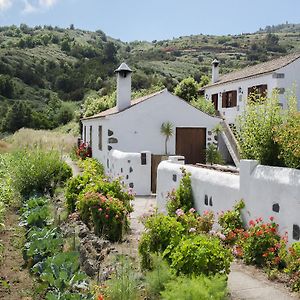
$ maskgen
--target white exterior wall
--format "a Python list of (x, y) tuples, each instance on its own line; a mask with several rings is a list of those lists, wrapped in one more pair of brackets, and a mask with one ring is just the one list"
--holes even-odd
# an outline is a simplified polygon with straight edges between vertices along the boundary
[[(272, 74), (267, 74), (269, 75), (265, 75), (253, 78), (231, 82), (209, 87), (205, 91), (205, 96), (208, 101), (211, 101), (211, 96), (214, 94), (218, 94), (218, 110), (222, 113), (229, 124), (235, 123), (236, 117), (244, 110), (248, 95), (248, 88), (254, 86), (263, 84), (267, 84), (268, 88), (268, 93), (277, 87), (277, 79), (272, 78)], [(222, 93), (224, 92), (231, 91), (236, 89), (237, 93), (237, 107), (223, 108), (222, 105)]]
[[(234, 204), (239, 197), (239, 176), (227, 173), (191, 166), (185, 165), (184, 168), (191, 173), (192, 188), (195, 202), (195, 208), (200, 212), (207, 210), (211, 210), (216, 213), (225, 210), (231, 209)], [(157, 180), (157, 203), (159, 210), (160, 210), (165, 212), (165, 208), (168, 192), (178, 188), (182, 176), (181, 169), (183, 166), (180, 164), (168, 161), (164, 161), (159, 164)], [(211, 204), (205, 205), (205, 196), (207, 196), (208, 200)], [(176, 175), (176, 182), (174, 180)]]
[[(208, 101), (211, 101), (211, 96), (214, 94), (218, 94), (218, 109), (225, 117), (228, 123), (234, 123), (237, 116), (241, 114), (245, 107), (248, 95), (248, 88), (254, 86), (265, 84), (267, 84), (268, 88), (268, 96), (270, 96), (274, 88), (284, 88), (286, 93), (279, 95), (279, 100), (285, 110), (287, 107), (287, 103), (286, 99), (289, 92), (293, 91), (295, 86), (295, 91), (298, 101), (298, 110), (300, 110), (300, 58), (292, 63), (282, 68), (277, 70), (274, 73), (284, 73), (284, 78), (273, 78), (273, 73), (258, 76), (253, 78), (243, 79), (206, 88), (205, 91), (205, 96)], [(237, 107), (227, 108), (222, 108), (222, 97), (221, 93), (233, 90), (237, 90)], [(239, 88), (241, 88), (242, 93), (239, 93)]]
[[(243, 212), (244, 221), (248, 223), (252, 219), (262, 217), (265, 221), (269, 221), (270, 216), (275, 216), (275, 222), (279, 224), (279, 230), (282, 235), (288, 231), (289, 243), (296, 242), (293, 239), (293, 225), (300, 226), (300, 171), (295, 169), (273, 167), (258, 165), (257, 161), (242, 160), (240, 167), (240, 175), (229, 174), (212, 170), (199, 168), (191, 166), (184, 166), (191, 173), (192, 185), (196, 209), (201, 213), (206, 210), (210, 210), (216, 213), (232, 208), (235, 202), (243, 198), (246, 206)], [(158, 170), (157, 201), (159, 210), (165, 211), (167, 193), (173, 189), (178, 188), (181, 175), (180, 169), (182, 165), (165, 161), (159, 165)], [(279, 204), (280, 210), (277, 212), (273, 211), (273, 204)], [(206, 194), (208, 198), (208, 205), (204, 204)], [(176, 183), (174, 180), (174, 174), (177, 178)]]
[(127, 186), (132, 189), (133, 192), (138, 195), (151, 195), (151, 152), (144, 152), (146, 156), (146, 164), (144, 165), (141, 164), (141, 153), (127, 153), (116, 150), (112, 150), (109, 154), (109, 163), (108, 174), (114, 178), (120, 177), (122, 182)]
[(294, 62), (275, 72), (280, 73), (284, 73), (286, 77), (279, 79), (277, 79), (277, 87), (280, 88), (285, 88), (286, 92), (282, 95), (280, 95), (280, 102), (283, 103), (283, 106), (285, 110), (287, 107), (287, 102), (286, 102), (288, 94), (294, 91), (298, 101), (298, 110), (300, 110), (300, 59), (299, 59)]
[[(168, 150), (169, 154), (174, 154), (176, 147), (176, 127), (190, 127), (207, 128), (206, 133), (207, 143), (214, 143), (214, 136), (211, 132), (214, 127), (220, 122), (220, 118), (212, 117), (196, 109), (181, 99), (165, 90), (165, 91), (132, 107), (117, 114), (108, 116), (104, 118), (87, 119), (82, 121), (83, 126), (87, 126), (87, 135), (89, 132), (89, 126), (93, 125), (93, 137), (92, 150), (93, 156), (103, 163), (107, 171), (108, 168), (107, 163), (109, 159), (109, 145), (113, 149), (125, 152), (130, 152), (139, 153), (145, 151), (149, 151), (153, 154), (164, 154), (165, 137), (160, 133), (160, 127), (163, 122), (170, 121), (174, 127), (174, 135), (168, 140)], [(102, 125), (102, 152), (98, 148), (98, 126)], [(118, 143), (108, 143), (109, 138), (116, 138)], [(108, 137), (108, 130), (113, 132), (112, 136)]]

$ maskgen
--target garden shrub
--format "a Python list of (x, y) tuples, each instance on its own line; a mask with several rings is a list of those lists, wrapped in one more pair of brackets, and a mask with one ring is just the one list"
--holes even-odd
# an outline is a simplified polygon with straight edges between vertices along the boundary
[(287, 267), (285, 270), (286, 273), (289, 274), (290, 278), (290, 283), (293, 291), (299, 292), (300, 290), (300, 242), (296, 242), (289, 248), (289, 252), (286, 261), (287, 259)]
[(94, 176), (100, 175), (103, 176), (104, 174), (104, 168), (102, 164), (96, 159), (92, 158), (88, 158), (82, 161), (79, 161), (79, 165), (83, 170), (84, 173), (87, 173)]
[(243, 246), (243, 253), (244, 261), (248, 264), (254, 264), (258, 266), (278, 267), (281, 268), (284, 266), (283, 255), (284, 257), (286, 242), (286, 238), (281, 238), (278, 232), (278, 224), (274, 223), (273, 217), (269, 217), (271, 222), (267, 223), (263, 223), (261, 218), (255, 220), (251, 220), (249, 223), (250, 226), (248, 230), (244, 235)]
[(184, 211), (180, 209), (176, 209), (177, 220), (183, 225), (186, 234), (193, 233), (207, 233), (212, 229), (214, 222), (214, 216), (213, 212), (207, 211), (204, 212), (202, 216), (196, 212), (195, 208), (191, 208), (187, 213), (184, 213)]
[(217, 275), (213, 277), (207, 277), (202, 275), (197, 277), (179, 277), (175, 280), (171, 281), (168, 284), (167, 282), (165, 291), (162, 291), (161, 294), (163, 300), (172, 300), (176, 299), (185, 300), (212, 300), (223, 300), (227, 299), (227, 293), (228, 295), (227, 287), (226, 276)]
[(224, 163), (224, 161), (221, 154), (218, 150), (217, 146), (213, 144), (210, 144), (206, 150), (205, 152), (206, 158), (206, 162), (212, 164), (210, 165), (217, 164), (223, 165)]
[(77, 149), (76, 151), (77, 157), (78, 157), (83, 160), (87, 158), (91, 158), (92, 156), (92, 148), (86, 143), (81, 143)]
[(300, 169), (300, 147), (299, 143), (300, 129), (300, 112), (293, 112), (288, 117), (286, 121), (283, 125), (279, 126), (276, 128), (274, 140), (276, 141), (279, 146), (280, 152), (279, 157), (283, 159), (285, 166), (291, 168), (295, 168)]
[(167, 204), (167, 210), (169, 215), (174, 215), (177, 209), (181, 209), (185, 212), (186, 212), (194, 206), (194, 202), (191, 184), (191, 174), (187, 172), (184, 168), (181, 168), (182, 174), (182, 178), (181, 178), (179, 187), (176, 191), (172, 191), (169, 195), (169, 200)]
[(223, 246), (218, 238), (206, 235), (192, 235), (187, 237), (183, 237), (177, 246), (173, 250), (170, 255), (171, 263), (171, 267), (175, 269), (178, 274), (197, 275), (205, 274), (203, 275), (228, 274), (230, 270), (230, 265), (232, 258), (230, 251)]
[(230, 244), (234, 243), (237, 239), (239, 235), (239, 232), (244, 231), (244, 227), (242, 218), (241, 213), (241, 211), (245, 206), (244, 202), (245, 201), (241, 200), (235, 204), (233, 210), (230, 210), (222, 213), (219, 217), (218, 222), (222, 228), (222, 232), (225, 236), (226, 238), (226, 242)]
[(57, 184), (71, 175), (67, 166), (62, 161), (58, 152), (53, 151), (47, 152), (36, 148), (34, 149), (20, 150), (13, 153), (11, 159), (9, 167), (12, 173), (14, 187), (26, 200), (30, 195), (39, 194), (44, 194), (54, 189)]
[(115, 199), (111, 197), (107, 197), (99, 193), (91, 192), (87, 192), (84, 196), (78, 203), (78, 209), (81, 217), (84, 222), (91, 227), (92, 225), (94, 228), (95, 234), (99, 236), (103, 236), (107, 237), (111, 241), (115, 242), (121, 240), (123, 235), (129, 228), (129, 213), (123, 202), (118, 199)]
[(76, 208), (76, 204), (81, 193), (86, 187), (87, 185), (91, 180), (91, 175), (85, 173), (72, 178), (71, 178), (67, 181), (66, 188), (65, 196), (66, 200), (66, 205), (69, 213), (70, 213), (74, 212)]
[(145, 284), (147, 299), (152, 299), (154, 300), (159, 299), (160, 293), (161, 292), (165, 289), (165, 285), (171, 280), (175, 278), (174, 272), (172, 270), (167, 262), (163, 259), (161, 255), (152, 255), (153, 269), (145, 274)]
[[(179, 241), (184, 230), (183, 226), (173, 217), (162, 215), (164, 214), (155, 214), (147, 219), (145, 223), (145, 231), (142, 235), (139, 244), (138, 248), (141, 259), (141, 267), (144, 269), (151, 269), (152, 267), (151, 253), (161, 253), (169, 246), (171, 242), (177, 244)], [(168, 257), (168, 254), (165, 255)]]

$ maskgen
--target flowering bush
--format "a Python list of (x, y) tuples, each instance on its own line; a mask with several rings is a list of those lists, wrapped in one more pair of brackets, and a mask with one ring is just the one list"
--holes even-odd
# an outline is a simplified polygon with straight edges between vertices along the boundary
[(283, 260), (283, 253), (284, 253), (287, 240), (286, 237), (281, 238), (278, 232), (278, 224), (275, 223), (273, 217), (270, 217), (270, 223), (263, 223), (261, 218), (255, 220), (251, 220), (249, 223), (250, 227), (247, 232), (244, 233), (243, 248), (243, 254), (245, 262), (249, 264), (255, 264), (259, 266), (278, 267), (282, 267), (284, 263)]
[(240, 201), (236, 203), (233, 210), (224, 212), (220, 215), (218, 221), (222, 228), (222, 232), (226, 237), (226, 242), (230, 244), (233, 244), (237, 239), (239, 235), (243, 230), (243, 222), (241, 216), (241, 211), (245, 206), (245, 205), (242, 199)]
[(169, 200), (167, 204), (167, 208), (169, 216), (170, 215), (174, 215), (177, 209), (180, 208), (185, 212), (186, 212), (193, 207), (194, 201), (192, 192), (191, 181), (191, 174), (187, 172), (184, 168), (181, 168), (182, 174), (182, 178), (181, 178), (179, 187), (176, 191), (174, 190), (170, 192), (168, 196)]
[(121, 200), (115, 199), (111, 197), (107, 197), (99, 193), (89, 192), (84, 195), (83, 199), (79, 203), (78, 208), (82, 219), (89, 227), (93, 226), (96, 235), (100, 236), (104, 236), (111, 241), (115, 242), (121, 240), (124, 233), (128, 230), (129, 226), (129, 213)]
[(171, 262), (171, 267), (175, 269), (177, 273), (186, 274), (198, 275), (205, 274), (203, 275), (228, 274), (230, 270), (230, 264), (232, 260), (232, 256), (229, 250), (224, 247), (218, 238), (206, 235), (191, 235), (191, 236), (182, 238), (177, 247), (173, 251), (170, 256)]
[(293, 291), (300, 291), (300, 242), (295, 242), (289, 249), (289, 253), (287, 257), (287, 267), (284, 271), (290, 275), (290, 281)]
[(181, 209), (177, 209), (176, 211), (177, 219), (183, 226), (187, 234), (188, 233), (208, 233), (212, 228), (214, 221), (214, 216), (213, 212), (207, 211), (204, 212), (202, 216), (198, 214), (194, 208), (192, 208), (186, 213)]
[(141, 257), (141, 265), (143, 269), (150, 269), (152, 266), (151, 257), (151, 253), (162, 252), (172, 243), (177, 245), (179, 241), (184, 230), (183, 226), (173, 217), (162, 215), (164, 214), (157, 214), (152, 216), (151, 216), (146, 220), (145, 225), (146, 230), (143, 234), (140, 240), (139, 245), (139, 253)]
[(89, 157), (90, 159), (92, 156), (92, 148), (87, 144), (89, 143), (86, 143), (82, 142), (77, 149), (76, 152), (77, 157), (78, 157), (83, 160)]

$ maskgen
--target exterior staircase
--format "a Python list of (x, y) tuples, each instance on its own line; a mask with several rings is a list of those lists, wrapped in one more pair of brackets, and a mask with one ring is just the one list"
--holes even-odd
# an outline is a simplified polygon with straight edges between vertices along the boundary
[(223, 139), (232, 158), (234, 163), (238, 169), (240, 163), (240, 159), (239, 146), (237, 141), (232, 130), (224, 118), (223, 119), (221, 122), (222, 128), (223, 126), (223, 131), (221, 132), (221, 136)]

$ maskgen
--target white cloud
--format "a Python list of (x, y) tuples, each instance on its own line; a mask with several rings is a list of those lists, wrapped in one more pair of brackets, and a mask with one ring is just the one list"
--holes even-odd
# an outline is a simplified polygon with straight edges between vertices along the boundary
[(39, 0), (39, 6), (42, 7), (47, 7), (47, 8), (52, 6), (56, 4), (57, 0)]
[(24, 8), (22, 12), (26, 14), (28, 13), (32, 13), (37, 11), (38, 8), (32, 4), (27, 0), (23, 0), (24, 4)]
[[(24, 7), (22, 13), (28, 14), (26, 13), (32, 13), (45, 10), (46, 9), (48, 9), (55, 5), (58, 1), (59, 0), (23, 0), (24, 4)], [(1, 1), (6, 1), (4, 0), (0, 0)], [(8, 0), (11, 1), (13, 0)]]
[(0, 11), (3, 11), (11, 7), (12, 3), (12, 0), (0, 0)]

